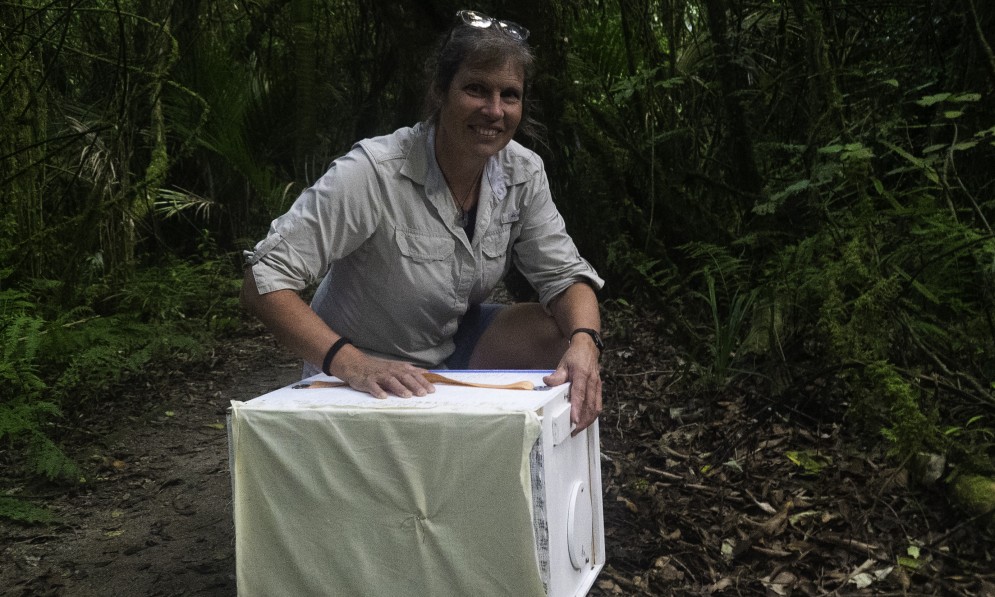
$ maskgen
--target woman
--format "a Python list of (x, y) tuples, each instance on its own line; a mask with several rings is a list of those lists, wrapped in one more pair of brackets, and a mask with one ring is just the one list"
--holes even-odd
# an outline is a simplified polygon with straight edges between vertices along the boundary
[[(571, 382), (572, 420), (580, 431), (595, 421), (601, 409), (599, 311), (595, 293), (604, 283), (576, 250), (553, 203), (539, 156), (511, 140), (520, 126), (529, 126), (524, 97), (533, 61), (524, 26), (462, 10), (438, 53), (427, 101), (431, 114), (427, 121), (383, 137), (361, 141), (296, 201), (290, 211), (273, 222), (269, 235), (247, 257), (242, 302), (285, 344), (305, 360), (305, 376), (322, 371), (376, 397), (424, 395), (435, 390), (422, 376), (427, 368), (518, 369), (556, 369), (543, 381), (551, 386)], [(513, 260), (540, 295), (540, 302), (505, 306), (481, 305), (510, 267)], [(309, 308), (297, 292), (320, 279), (321, 283)]]

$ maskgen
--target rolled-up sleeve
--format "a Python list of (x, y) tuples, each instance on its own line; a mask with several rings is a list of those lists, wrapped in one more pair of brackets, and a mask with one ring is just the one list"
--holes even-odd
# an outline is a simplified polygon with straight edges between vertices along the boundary
[(373, 234), (382, 215), (379, 184), (374, 169), (365, 153), (358, 147), (334, 162), (330, 168), (314, 185), (303, 192), (296, 200), (289, 211), (272, 222), (267, 236), (255, 246), (254, 250), (245, 252), (245, 265), (251, 267), (258, 291), (262, 294), (284, 289), (301, 290), (321, 279), (334, 261), (351, 253)]
[(519, 234), (514, 244), (514, 260), (519, 269), (538, 293), (540, 302), (547, 310), (551, 301), (570, 286), (578, 282), (587, 282), (596, 290), (600, 290), (605, 283), (589, 263), (581, 257), (572, 239), (567, 233), (565, 223), (553, 202), (544, 170), (540, 167), (539, 171), (521, 191), (528, 193)]

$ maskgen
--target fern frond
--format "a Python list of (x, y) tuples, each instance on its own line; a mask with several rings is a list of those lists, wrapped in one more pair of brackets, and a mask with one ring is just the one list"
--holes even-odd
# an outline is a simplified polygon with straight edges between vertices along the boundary
[(44, 523), (51, 522), (54, 518), (52, 512), (46, 509), (35, 506), (23, 500), (7, 496), (0, 496), (0, 518), (5, 518), (9, 520), (24, 523)]
[(79, 478), (80, 471), (75, 463), (50, 439), (40, 432), (33, 434), (28, 444), (27, 455), (29, 464), (35, 473), (43, 475), (51, 480), (62, 479), (70, 480)]
[(3, 338), (3, 351), (0, 358), (4, 362), (24, 364), (33, 362), (40, 343), (40, 332), (44, 322), (36, 317), (25, 315), (17, 315), (3, 322), (4, 329)]
[(26, 434), (36, 432), (40, 427), (42, 419), (49, 416), (57, 416), (61, 414), (57, 405), (43, 401), (29, 401), (21, 399), (11, 404), (0, 404), (0, 439), (7, 437), (16, 437)]
[(0, 349), (0, 401), (20, 396), (35, 396), (45, 387), (45, 383), (37, 376), (38, 366), (36, 359), (41, 341), (43, 320), (29, 315), (18, 314), (11, 317), (0, 317), (3, 345)]

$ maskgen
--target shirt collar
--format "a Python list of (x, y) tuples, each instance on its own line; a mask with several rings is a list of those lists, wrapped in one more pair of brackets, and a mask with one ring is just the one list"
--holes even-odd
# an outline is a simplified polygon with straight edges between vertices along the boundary
[[(445, 194), (445, 181), (435, 156), (436, 124), (422, 122), (415, 126), (417, 132), (424, 136), (424, 142), (414, 142), (401, 171), (414, 182), (424, 185), (428, 195)], [(509, 174), (502, 166), (497, 156), (493, 156), (486, 162), (483, 180), (489, 182), (491, 188), (493, 200), (497, 203), (505, 198), (509, 184)]]

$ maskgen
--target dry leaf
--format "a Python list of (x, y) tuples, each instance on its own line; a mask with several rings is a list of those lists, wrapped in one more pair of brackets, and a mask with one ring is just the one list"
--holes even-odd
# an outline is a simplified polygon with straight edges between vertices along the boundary
[(733, 582), (730, 578), (726, 577), (714, 583), (705, 588), (706, 593), (713, 593), (724, 590), (732, 586)]
[(760, 580), (765, 587), (767, 595), (770, 596), (787, 597), (791, 594), (798, 581), (797, 577), (793, 574), (787, 571), (781, 571), (778, 575), (771, 580), (769, 576)]
[(623, 496), (617, 496), (616, 500), (624, 503), (627, 508), (633, 513), (639, 514), (639, 510), (635, 503)]

